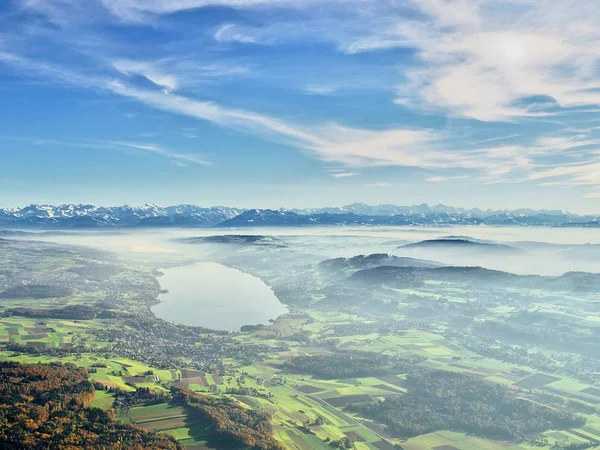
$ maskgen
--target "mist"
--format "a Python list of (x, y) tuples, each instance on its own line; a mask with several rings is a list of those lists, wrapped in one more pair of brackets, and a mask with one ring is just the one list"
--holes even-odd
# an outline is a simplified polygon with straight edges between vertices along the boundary
[[(600, 237), (594, 229), (505, 227), (474, 226), (470, 227), (417, 228), (355, 227), (249, 228), (240, 229), (204, 228), (197, 229), (181, 228), (177, 229), (82, 231), (29, 233), (21, 239), (40, 240), (65, 244), (82, 245), (117, 253), (125, 257), (152, 259), (168, 262), (187, 260), (208, 260), (215, 248), (209, 245), (191, 246), (183, 242), (186, 238), (233, 235), (273, 236), (280, 239), (300, 258), (312, 257), (322, 259), (381, 253), (436, 261), (446, 265), (477, 266), (520, 274), (558, 276), (571, 271), (600, 273)], [(431, 241), (440, 239), (461, 239), (499, 245), (453, 248), (438, 246), (413, 246), (423, 241)], [(511, 247), (514, 251), (502, 251), (498, 246)], [(224, 251), (232, 250), (226, 246)]]

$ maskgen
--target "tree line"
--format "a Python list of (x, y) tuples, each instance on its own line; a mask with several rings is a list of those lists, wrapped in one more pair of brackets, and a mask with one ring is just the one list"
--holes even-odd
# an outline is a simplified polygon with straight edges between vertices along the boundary
[(18, 316), (31, 318), (54, 319), (81, 320), (92, 320), (96, 318), (103, 318), (103, 319), (119, 317), (121, 314), (115, 311), (107, 310), (84, 305), (69, 305), (64, 307), (47, 309), (23, 307), (9, 309), (4, 313), (8, 316)]
[(405, 359), (372, 352), (351, 352), (350, 351), (327, 355), (299, 356), (293, 358), (285, 365), (286, 369), (292, 372), (308, 374), (319, 378), (328, 379), (336, 379), (354, 377), (364, 377), (375, 376), (393, 373), (402, 373), (407, 371), (413, 365), (425, 359), (426, 358)]
[(220, 436), (228, 440), (233, 444), (241, 444), (257, 450), (284, 450), (283, 446), (274, 439), (271, 423), (271, 415), (264, 411), (245, 408), (233, 400), (227, 397), (210, 397), (187, 390), (173, 388), (174, 399), (184, 403), (192, 414), (209, 421)]
[(72, 289), (63, 286), (59, 286), (40, 284), (24, 284), (9, 288), (0, 293), (0, 298), (6, 299), (27, 298), (39, 299), (67, 297), (73, 293)]

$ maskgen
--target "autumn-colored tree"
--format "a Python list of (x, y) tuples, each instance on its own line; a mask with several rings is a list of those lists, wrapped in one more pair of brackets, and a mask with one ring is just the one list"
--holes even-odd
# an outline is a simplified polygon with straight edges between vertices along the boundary
[(138, 427), (116, 422), (112, 413), (88, 406), (94, 397), (94, 388), (90, 380), (87, 370), (68, 364), (55, 363), (30, 365), (10, 362), (0, 362), (0, 448), (13, 449), (50, 449), (67, 450), (85, 448), (100, 448), (110, 450), (123, 448), (141, 450), (149, 448), (161, 450), (177, 450), (182, 448), (173, 437), (144, 430)]

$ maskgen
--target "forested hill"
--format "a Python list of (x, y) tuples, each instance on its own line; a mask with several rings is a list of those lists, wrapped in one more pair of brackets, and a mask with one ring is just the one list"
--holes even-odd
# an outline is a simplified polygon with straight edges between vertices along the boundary
[(453, 238), (439, 238), (403, 245), (398, 248), (407, 249), (419, 249), (423, 248), (439, 250), (442, 249), (465, 250), (486, 252), (494, 254), (498, 253), (502, 254), (513, 253), (519, 253), (523, 251), (513, 246), (503, 244), (482, 242), (466, 238), (467, 239)]
[(323, 261), (319, 264), (320, 268), (327, 270), (343, 271), (344, 270), (365, 270), (383, 266), (398, 267), (410, 267), (431, 268), (443, 266), (442, 264), (432, 261), (407, 257), (401, 257), (379, 253), (367, 255), (360, 255), (349, 258), (336, 258)]
[(551, 408), (519, 397), (499, 384), (489, 382), (470, 375), (417, 368), (413, 368), (409, 373), (406, 380), (407, 394), (364, 403), (351, 405), (351, 409), (365, 416), (386, 424), (392, 432), (401, 437), (409, 437), (444, 429), (459, 431), (495, 439), (511, 440), (522, 439), (531, 434), (550, 429), (561, 429), (584, 426), (585, 417), (564, 411)]
[(183, 448), (175, 439), (169, 436), (147, 431), (137, 427), (114, 421), (112, 413), (88, 406), (95, 394), (87, 370), (68, 364), (55, 363), (30, 365), (11, 362), (0, 362), (0, 449), (53, 449), (98, 448), (110, 450), (126, 449), (139, 450), (148, 448), (162, 450), (177, 450)]
[(577, 272), (568, 272), (560, 276), (521, 275), (478, 267), (466, 267), (450, 266), (429, 268), (423, 267), (410, 267), (381, 266), (368, 269), (360, 270), (354, 273), (348, 278), (349, 282), (364, 283), (371, 286), (384, 284), (392, 286), (398, 285), (407, 286), (417, 286), (422, 284), (426, 281), (433, 281), (453, 283), (465, 285), (509, 288), (543, 289), (550, 291), (565, 291), (600, 292), (600, 274), (596, 274)]

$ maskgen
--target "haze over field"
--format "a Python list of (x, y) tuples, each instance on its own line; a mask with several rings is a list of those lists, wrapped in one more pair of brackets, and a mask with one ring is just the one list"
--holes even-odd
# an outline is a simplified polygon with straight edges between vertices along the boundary
[[(507, 227), (478, 227), (409, 228), (397, 227), (350, 227), (276, 228), (210, 229), (127, 230), (116, 232), (108, 230), (94, 232), (72, 231), (57, 234), (31, 233), (20, 238), (89, 246), (119, 253), (130, 257), (133, 253), (138, 258), (143, 258), (145, 254), (163, 254), (163, 258), (186, 256), (200, 258), (203, 256), (181, 241), (190, 237), (221, 236), (235, 234), (278, 237), (299, 251), (325, 258), (350, 257), (360, 254), (382, 253), (440, 261), (449, 264), (479, 266), (524, 274), (559, 275), (569, 271), (600, 272), (600, 237), (595, 229)], [(454, 249), (443, 245), (435, 246), (411, 247), (410, 244), (446, 238), (457, 240), (472, 240), (509, 246), (517, 251), (511, 252), (498, 252), (494, 246), (473, 249), (467, 245)]]

